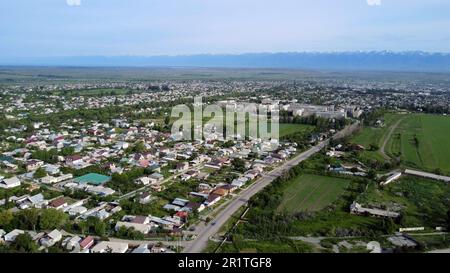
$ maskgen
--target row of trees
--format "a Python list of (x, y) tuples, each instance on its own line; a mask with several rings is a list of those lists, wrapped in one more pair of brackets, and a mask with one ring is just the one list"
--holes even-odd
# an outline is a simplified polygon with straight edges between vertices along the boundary
[(375, 110), (368, 112), (364, 112), (361, 118), (364, 120), (364, 125), (369, 126), (374, 126), (378, 120), (383, 120), (384, 118), (385, 113), (386, 115), (387, 109), (385, 108), (379, 108)]
[(116, 190), (120, 191), (120, 193), (126, 193), (135, 190), (138, 186), (134, 181), (138, 178), (144, 175), (146, 171), (145, 170), (144, 168), (134, 168), (129, 171), (122, 173), (123, 174), (115, 173), (112, 176), (111, 182), (110, 180), (106, 185)]
[(303, 124), (315, 126), (317, 128), (318, 132), (322, 132), (326, 131), (330, 129), (334, 129), (338, 130), (344, 128), (348, 124), (347, 120), (343, 118), (339, 119), (331, 119), (315, 116), (317, 115), (312, 115), (304, 117), (298, 116), (292, 116), (288, 111), (281, 111), (280, 116), (279, 122), (284, 123)]
[(18, 235), (15, 240), (12, 244), (8, 246), (6, 245), (0, 245), (0, 253), (35, 253), (39, 252), (38, 250), (39, 246), (37, 244), (33, 239), (29, 233), (24, 233)]
[(32, 208), (33, 209), (22, 210), (18, 212), (13, 214), (10, 210), (4, 210), (0, 212), (0, 228), (7, 230), (12, 230), (16, 228), (19, 229), (36, 231), (37, 230), (50, 230), (62, 227), (69, 219), (68, 215), (61, 211), (53, 209), (46, 209), (40, 210)]
[(81, 221), (77, 223), (77, 227), (80, 233), (83, 234), (93, 234), (101, 237), (105, 236), (108, 227), (106, 223), (96, 217), (88, 217), (85, 221)]
[(58, 162), (58, 156), (69, 156), (74, 154), (74, 148), (72, 147), (64, 147), (59, 151), (55, 149), (47, 150), (37, 150), (32, 152), (32, 158), (36, 159), (49, 163), (53, 164)]

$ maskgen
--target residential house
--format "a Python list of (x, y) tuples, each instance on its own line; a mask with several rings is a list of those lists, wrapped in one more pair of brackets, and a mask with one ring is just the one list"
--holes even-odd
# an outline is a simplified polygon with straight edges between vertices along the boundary
[(161, 192), (162, 191), (164, 187), (163, 186), (158, 184), (153, 184), (155, 185), (151, 185), (150, 187), (153, 191), (157, 192)]
[(221, 200), (221, 196), (216, 194), (210, 194), (206, 200), (205, 199), (204, 204), (208, 207), (212, 206)]
[(226, 184), (221, 186), (220, 185), (220, 189), (224, 189), (225, 190), (229, 192), (227, 193), (231, 193), (235, 191), (236, 189), (236, 187), (235, 187), (230, 184)]
[(49, 207), (59, 210), (64, 208), (68, 205), (64, 197), (60, 197), (53, 200), (49, 203)]
[(78, 248), (79, 248), (81, 240), (82, 240), (81, 237), (77, 236), (73, 236), (75, 237), (69, 237), (64, 240), (62, 244), (66, 249), (70, 251), (75, 249)]
[(54, 245), (55, 243), (59, 242), (62, 238), (62, 233), (56, 229), (48, 233), (43, 237), (40, 240), (40, 244), (45, 247), (49, 247)]
[(71, 156), (67, 156), (65, 160), (66, 165), (70, 166), (74, 166), (83, 164), (84, 163), (83, 158), (79, 155), (75, 155)]
[(57, 182), (57, 179), (55, 177), (48, 175), (39, 179), (40, 183), (47, 184), (52, 184)]
[(180, 162), (182, 163), (178, 163), (176, 167), (177, 171), (187, 171), (189, 168), (189, 163), (187, 162)]
[(150, 193), (151, 192), (146, 192), (142, 193), (139, 197), (139, 203), (143, 204), (147, 204), (151, 201), (151, 197), (152, 197)]
[(24, 199), (20, 200), (16, 202), (17, 206), (21, 209), (25, 209), (33, 207), (36, 208), (43, 208), (48, 205), (48, 201), (46, 201), (43, 195), (43, 194), (40, 193), (33, 196), (29, 196)]
[(5, 242), (14, 242), (17, 236), (21, 234), (24, 234), (25, 232), (25, 231), (17, 229), (14, 229), (14, 230), (4, 235), (4, 238)]
[(235, 188), (240, 188), (246, 184), (249, 179), (248, 178), (244, 176), (245, 177), (241, 177), (237, 179), (234, 179), (231, 184), (231, 185), (237, 187)]
[(166, 216), (162, 218), (163, 220), (173, 223), (174, 226), (177, 227), (182, 227), (184, 224), (182, 220), (179, 216), (175, 215), (173, 216)]
[(86, 188), (86, 190), (87, 192), (95, 194), (101, 196), (106, 196), (113, 195), (115, 192), (116, 191), (112, 189), (107, 187), (101, 186), (90, 186)]
[(151, 172), (161, 172), (161, 168), (159, 164), (155, 163), (151, 164), (147, 167), (147, 171), (148, 170)]
[(198, 190), (203, 192), (207, 192), (209, 193), (212, 189), (212, 187), (208, 184), (204, 183), (200, 183), (198, 186)]
[(94, 237), (90, 236), (88, 236), (79, 243), (80, 247), (81, 250), (85, 250), (91, 248), (94, 244), (95, 240), (94, 242)]
[(194, 197), (198, 197), (206, 199), (208, 198), (209, 194), (210, 191), (206, 191), (208, 192), (190, 192), (189, 195)]
[(198, 172), (197, 177), (197, 179), (202, 180), (206, 180), (209, 176), (211, 174), (204, 172)]
[(171, 203), (178, 206), (183, 207), (188, 203), (189, 203), (189, 200), (184, 199), (180, 198), (177, 198)]
[(149, 234), (147, 233), (151, 230), (151, 226), (147, 224), (131, 222), (127, 222), (119, 221), (116, 224), (115, 229), (116, 231), (120, 230), (120, 228), (124, 227), (127, 229), (132, 228), (136, 231), (140, 232), (143, 234)]
[(71, 208), (67, 211), (70, 216), (74, 216), (81, 215), (87, 212), (88, 209), (86, 207), (82, 206), (76, 206)]
[(211, 194), (218, 195), (222, 197), (224, 197), (228, 195), (229, 194), (229, 190), (224, 188), (218, 188), (214, 190), (211, 193)]
[(148, 160), (144, 159), (143, 160), (139, 160), (136, 165), (139, 167), (143, 168), (147, 168), (150, 164), (150, 162)]
[(46, 164), (48, 165), (45, 165), (45, 170), (48, 174), (52, 175), (56, 175), (60, 173), (60, 171), (59, 166), (50, 164)]
[(245, 174), (245, 177), (249, 179), (250, 180), (252, 180), (256, 178), (259, 174), (259, 172), (255, 170), (249, 170), (251, 171), (247, 171)]
[(155, 180), (148, 178), (150, 177), (141, 177), (137, 179), (134, 181), (138, 184), (141, 184), (145, 186), (146, 185), (148, 185), (153, 181)]
[(20, 180), (15, 176), (14, 177), (6, 179), (0, 179), (0, 188), (10, 189), (12, 188), (19, 187), (21, 184)]
[(164, 205), (163, 208), (163, 209), (171, 211), (171, 210), (176, 211), (182, 210), (181, 209), (181, 207), (173, 204), (167, 203), (169, 204)]
[(150, 222), (150, 218), (146, 216), (134, 216), (131, 221), (132, 223), (143, 224), (148, 224)]
[(91, 250), (92, 253), (126, 253), (129, 247), (127, 243), (116, 242), (106, 241), (102, 241), (93, 247)]
[(205, 205), (201, 203), (194, 202), (190, 202), (182, 209), (184, 209), (190, 212), (196, 211), (199, 212), (203, 211), (205, 209)]
[(131, 253), (143, 254), (147, 254), (150, 253), (150, 250), (149, 250), (147, 245), (146, 244), (142, 244), (144, 245), (141, 245), (134, 249), (133, 250)]
[(158, 183), (163, 181), (164, 180), (164, 176), (162, 174), (156, 173), (154, 173), (150, 175), (149, 178), (150, 179), (152, 184), (154, 183)]
[(44, 165), (44, 162), (39, 160), (32, 159), (26, 162), (26, 170), (29, 172), (34, 171), (38, 169)]

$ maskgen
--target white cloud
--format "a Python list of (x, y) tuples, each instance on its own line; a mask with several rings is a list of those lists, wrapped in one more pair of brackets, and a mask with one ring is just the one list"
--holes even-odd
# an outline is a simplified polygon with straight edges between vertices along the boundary
[(381, 4), (381, 0), (367, 0), (367, 4), (370, 6), (380, 6)]
[(81, 0), (66, 0), (67, 5), (72, 6), (80, 6), (81, 4)]

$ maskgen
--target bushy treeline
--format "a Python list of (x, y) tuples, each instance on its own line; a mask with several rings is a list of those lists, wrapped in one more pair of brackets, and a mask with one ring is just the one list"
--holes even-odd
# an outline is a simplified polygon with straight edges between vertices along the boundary
[(22, 210), (16, 213), (12, 213), (10, 210), (6, 210), (0, 211), (0, 228), (10, 231), (14, 229), (31, 230), (37, 231), (38, 230), (50, 230), (62, 227), (69, 219), (68, 215), (61, 211), (53, 209), (46, 209), (42, 210), (34, 209), (29, 209), (25, 210)]
[(281, 111), (279, 122), (282, 123), (303, 124), (307, 125), (311, 125), (316, 127), (316, 132), (325, 132), (331, 129), (339, 130), (344, 128), (350, 122), (343, 118), (335, 119), (331, 119), (315, 116), (317, 115), (311, 115), (303, 117), (301, 116), (292, 116), (288, 111)]

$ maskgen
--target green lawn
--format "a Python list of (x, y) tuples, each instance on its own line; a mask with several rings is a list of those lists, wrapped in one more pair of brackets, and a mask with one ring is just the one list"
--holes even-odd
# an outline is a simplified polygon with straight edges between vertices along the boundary
[(383, 161), (385, 160), (382, 155), (379, 151), (368, 151), (371, 144), (375, 144), (380, 148), (386, 136), (387, 137), (390, 127), (395, 124), (395, 122), (399, 120), (404, 115), (395, 114), (391, 113), (387, 113), (384, 117), (385, 126), (380, 128), (372, 127), (368, 126), (364, 127), (361, 131), (356, 134), (351, 141), (351, 142), (356, 144), (363, 145), (367, 150), (362, 153), (362, 158), (373, 159), (379, 161)]
[[(435, 171), (437, 168), (445, 174), (450, 175), (450, 137), (450, 117), (446, 116), (423, 114), (415, 114), (403, 115), (390, 113), (385, 115), (385, 126), (381, 128), (366, 127), (353, 137), (352, 142), (363, 145), (367, 149), (371, 144), (375, 144), (381, 147), (392, 125), (400, 119), (403, 119), (389, 139), (385, 148), (385, 153), (392, 157), (400, 157), (405, 166), (427, 171)], [(369, 151), (367, 150), (361, 153), (362, 158), (379, 160), (380, 162), (385, 160), (379, 151)]]
[(278, 208), (279, 211), (286, 211), (292, 213), (303, 211), (317, 211), (322, 209), (337, 200), (341, 195), (349, 184), (349, 180), (345, 179), (322, 176), (306, 174), (308, 175), (302, 175), (298, 177), (284, 190), (283, 199)]
[(279, 125), (279, 136), (282, 137), (294, 134), (300, 132), (306, 132), (311, 130), (315, 127), (309, 125), (297, 124), (285, 124), (283, 123)]
[(308, 243), (300, 241), (288, 241), (290, 240), (282, 241), (261, 241), (245, 241), (237, 243), (232, 243), (224, 244), (220, 249), (219, 253), (308, 253), (317, 252), (314, 247), (314, 246)]
[(385, 139), (389, 133), (390, 128), (397, 121), (404, 116), (402, 115), (390, 113), (384, 114), (384, 127), (377, 128), (368, 126), (364, 127), (361, 131), (356, 134), (351, 141), (356, 144), (362, 145), (367, 149), (361, 153), (361, 158), (364, 160), (376, 160), (382, 162), (386, 160), (378, 149), (378, 151), (370, 151), (368, 150), (371, 144), (374, 144), (381, 148)]
[(387, 113), (384, 117), (385, 127), (378, 128), (367, 126), (362, 129), (352, 140), (353, 143), (359, 144), (364, 146), (367, 148), (372, 144), (376, 144), (381, 146), (383, 138), (387, 133), (389, 131), (389, 127), (393, 125), (398, 119), (403, 116), (398, 114)]
[(405, 165), (425, 170), (432, 171), (439, 169), (446, 174), (450, 174), (450, 117), (446, 116), (417, 114), (409, 116), (403, 120), (389, 141), (386, 149), (389, 154), (400, 155)]

